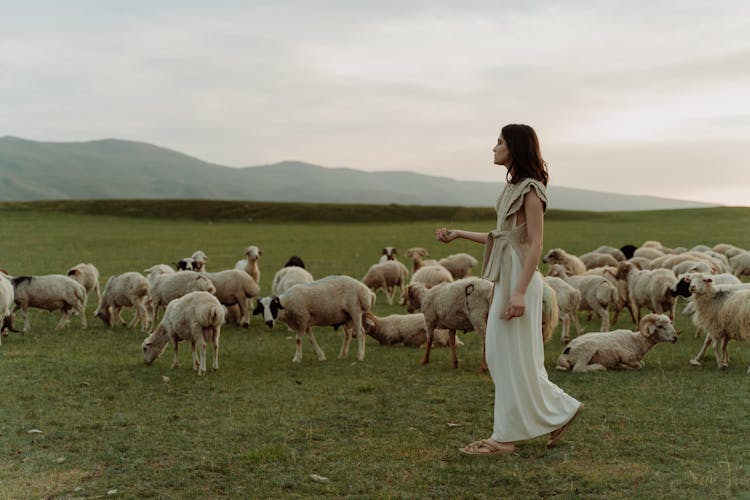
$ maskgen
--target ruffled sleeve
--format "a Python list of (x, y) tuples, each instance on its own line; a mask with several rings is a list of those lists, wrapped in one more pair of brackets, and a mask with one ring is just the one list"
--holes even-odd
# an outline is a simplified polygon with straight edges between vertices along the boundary
[(526, 178), (514, 190), (514, 196), (504, 216), (506, 218), (518, 212), (523, 205), (524, 197), (530, 190), (535, 190), (537, 195), (543, 203), (543, 212), (546, 212), (548, 200), (546, 190), (546, 188), (542, 182), (534, 179)]

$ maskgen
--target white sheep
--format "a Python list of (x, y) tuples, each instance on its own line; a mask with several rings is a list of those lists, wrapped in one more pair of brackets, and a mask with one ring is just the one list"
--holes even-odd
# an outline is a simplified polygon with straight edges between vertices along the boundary
[(426, 265), (437, 265), (438, 263), (435, 259), (424, 260), (424, 257), (428, 256), (429, 254), (427, 250), (421, 247), (411, 247), (406, 252), (406, 257), (412, 260), (413, 265), (412, 269), (412, 273), (414, 273), (422, 267)]
[(97, 300), (101, 300), (101, 295), (99, 281), (100, 274), (97, 268), (93, 264), (87, 263), (80, 263), (66, 271), (67, 276), (82, 284), (86, 290), (87, 294), (93, 290), (96, 294)]
[(24, 315), (24, 326), (23, 331), (27, 332), (30, 328), (28, 309), (32, 307), (50, 311), (61, 310), (63, 315), (54, 330), (62, 329), (68, 322), (71, 309), (81, 315), (81, 327), (86, 329), (87, 325), (85, 314), (86, 291), (84, 286), (67, 276), (56, 274), (39, 276), (19, 276), (11, 279), (14, 289), (14, 300), (16, 307), (21, 309)]
[(155, 325), (160, 308), (167, 305), (171, 301), (193, 291), (206, 291), (213, 294), (216, 290), (215, 287), (207, 277), (193, 271), (183, 271), (175, 273), (156, 276), (151, 287), (151, 324)]
[(580, 373), (599, 371), (617, 368), (639, 369), (644, 366), (642, 359), (653, 346), (660, 342), (677, 342), (677, 334), (670, 319), (666, 315), (648, 314), (639, 322), (639, 331), (619, 330), (608, 332), (595, 332), (582, 335), (571, 341), (558, 358), (556, 369), (560, 371), (570, 371)]
[(191, 258), (193, 261), (193, 270), (200, 272), (207, 272), (206, 265), (208, 259), (205, 253), (200, 250), (196, 250), (192, 255)]
[[(631, 307), (630, 303), (627, 283), (624, 279), (620, 280), (617, 279), (617, 266), (604, 266), (606, 267), (594, 268), (586, 271), (585, 275), (598, 275), (603, 277), (609, 281), (616, 287), (618, 295), (618, 299), (617, 303), (614, 307), (615, 314), (611, 322), (617, 324), (621, 312), (625, 309), (629, 311), (633, 323), (637, 325), (638, 323), (635, 318), (635, 314)], [(589, 321), (591, 318), (591, 312), (589, 312)]]
[(623, 250), (610, 246), (604, 245), (593, 250), (592, 252), (597, 253), (606, 253), (612, 255), (618, 262), (626, 260), (625, 254), (621, 251)]
[[(676, 285), (672, 287), (670, 292), (674, 297), (681, 296), (688, 300), (682, 311), (683, 314), (691, 316), (695, 313), (695, 309), (689, 289), (691, 279), (695, 274), (701, 272), (689, 272), (678, 276)], [(733, 275), (728, 273), (722, 273), (724, 274), (712, 275), (714, 286), (721, 287), (725, 285), (729, 285), (728, 289), (735, 285), (741, 285), (741, 281)], [(696, 339), (702, 334), (700, 327), (696, 327), (695, 334)], [(705, 353), (703, 350), (697, 360), (700, 361)], [(706, 336), (706, 343), (709, 343), (709, 336)], [(706, 275), (711, 273), (702, 273)]]
[(587, 270), (608, 266), (612, 266), (616, 267), (619, 261), (609, 253), (589, 252), (579, 256), (580, 259), (584, 264)]
[(714, 246), (713, 250), (724, 255), (728, 258), (733, 257), (742, 252), (746, 251), (745, 249), (729, 244), (721, 243)]
[(675, 265), (671, 268), (676, 277), (678, 277), (688, 273), (699, 273), (714, 274), (710, 264), (704, 261), (690, 260), (686, 260)]
[(585, 274), (573, 276), (568, 275), (564, 266), (560, 264), (553, 264), (550, 268), (549, 276), (555, 276), (562, 279), (580, 291), (581, 295), (580, 310), (589, 310), (595, 312), (601, 319), (601, 331), (608, 331), (610, 326), (609, 315), (609, 309), (615, 307), (619, 299), (616, 287), (608, 280), (602, 276)]
[(676, 285), (677, 280), (672, 271), (667, 269), (639, 270), (633, 264), (626, 261), (618, 264), (617, 278), (626, 280), (628, 287), (628, 293), (631, 306), (639, 323), (641, 318), (640, 309), (645, 307), (658, 314), (666, 313), (672, 320), (674, 319), (675, 299), (670, 290)]
[(687, 252), (677, 255), (665, 255), (651, 261), (650, 265), (650, 269), (671, 269), (685, 261), (700, 261), (708, 263), (711, 267), (713, 273), (720, 273), (728, 271), (726, 262), (709, 254), (701, 252)]
[(258, 260), (263, 253), (261, 249), (254, 245), (250, 245), (244, 251), (245, 258), (237, 261), (234, 267), (236, 269), (245, 270), (255, 282), (259, 284), (260, 282), (260, 270), (258, 264)]
[(369, 288), (376, 293), (378, 289), (382, 289), (386, 295), (388, 304), (392, 304), (397, 286), (402, 296), (407, 283), (408, 273), (408, 269), (398, 261), (392, 260), (387, 261), (372, 265), (364, 276), (361, 281)]
[(14, 288), (12, 282), (5, 274), (0, 273), (0, 345), (2, 345), (2, 335), (4, 328), (12, 323), (12, 318), (14, 302)]
[(314, 281), (312, 274), (302, 267), (294, 266), (290, 266), (279, 269), (273, 279), (271, 287), (271, 295), (275, 296), (279, 295), (295, 285), (299, 284), (308, 283)]
[(548, 276), (543, 278), (544, 282), (556, 292), (559, 318), (562, 320), (561, 343), (565, 344), (570, 341), (570, 324), (572, 320), (577, 332), (577, 335), (581, 335), (582, 331), (577, 315), (578, 310), (582, 299), (581, 292), (576, 288), (559, 277)]
[(657, 248), (653, 247), (640, 247), (634, 251), (633, 256), (636, 257), (640, 257), (645, 258), (649, 260), (653, 260), (657, 258), (665, 255), (666, 254)]
[(541, 315), (542, 321), (542, 338), (544, 344), (551, 339), (553, 333), (559, 322), (559, 309), (556, 292), (552, 287), (545, 283), (543, 283), (543, 295)]
[[(389, 346), (399, 344), (409, 347), (424, 347), (427, 337), (423, 313), (409, 314), (393, 314), (382, 318), (370, 312), (366, 312), (363, 317), (364, 332), (377, 340), (380, 344)], [(433, 347), (449, 347), (449, 331), (444, 329), (434, 330)], [(462, 346), (463, 342), (456, 338), (456, 346)]]
[(542, 259), (543, 262), (554, 266), (555, 264), (564, 266), (567, 275), (571, 276), (583, 274), (586, 270), (586, 267), (579, 257), (568, 253), (564, 249), (556, 248), (549, 251)]
[(230, 308), (237, 307), (239, 310), (236, 316), (241, 327), (249, 326), (250, 322), (247, 300), (256, 296), (260, 293), (260, 288), (254, 280), (244, 271), (236, 269), (233, 269), (212, 273), (205, 272), (200, 274), (209, 279), (215, 288), (213, 292), (221, 304)]
[(143, 271), (152, 287), (157, 276), (164, 274), (171, 274), (176, 271), (170, 266), (166, 264), (158, 264), (148, 268)]
[(136, 313), (127, 326), (129, 328), (134, 327), (140, 318), (142, 331), (147, 331), (149, 324), (149, 317), (147, 306), (150, 299), (150, 291), (151, 287), (149, 281), (138, 272), (127, 272), (122, 274), (111, 276), (106, 284), (94, 316), (101, 319), (107, 327), (112, 327), (116, 319), (125, 324), (122, 313), (124, 307), (135, 307)]
[(733, 274), (739, 278), (743, 276), (750, 275), (750, 252), (746, 251), (737, 254), (730, 258), (730, 264)]
[(347, 357), (352, 334), (357, 335), (358, 343), (357, 359), (363, 361), (365, 356), (365, 335), (362, 324), (362, 315), (371, 309), (375, 301), (375, 294), (361, 282), (348, 276), (335, 275), (304, 284), (295, 285), (278, 296), (265, 297), (260, 300), (252, 314), (262, 314), (268, 327), (272, 328), (276, 319), (285, 323), (291, 331), (296, 334), (296, 350), (293, 362), (301, 362), (302, 355), (301, 346), (303, 335), (307, 335), (320, 361), (326, 360), (326, 356), (315, 340), (312, 330), (313, 326), (344, 326), (344, 340), (338, 358)]
[(478, 260), (474, 257), (466, 253), (457, 253), (438, 260), (438, 263), (450, 272), (454, 280), (468, 277), (471, 273), (471, 269), (478, 265)]
[(144, 363), (150, 365), (164, 350), (167, 344), (171, 339), (174, 349), (174, 357), (172, 368), (179, 367), (178, 352), (179, 341), (186, 340), (191, 343), (193, 366), (199, 376), (206, 374), (206, 343), (211, 342), (213, 346), (213, 371), (218, 370), (219, 341), (221, 326), (224, 321), (224, 309), (217, 298), (208, 292), (196, 291), (187, 294), (170, 302), (167, 307), (163, 318), (155, 330), (144, 340), (142, 347), (144, 354)]
[(435, 265), (425, 265), (421, 267), (415, 272), (413, 274), (409, 283), (422, 283), (430, 287), (438, 285), (442, 283), (446, 283), (454, 281), (453, 277), (447, 269), (438, 264)]

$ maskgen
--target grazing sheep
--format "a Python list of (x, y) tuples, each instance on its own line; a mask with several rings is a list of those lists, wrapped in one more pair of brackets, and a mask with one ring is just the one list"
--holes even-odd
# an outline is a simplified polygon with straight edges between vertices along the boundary
[(284, 267), (277, 272), (273, 279), (271, 287), (271, 295), (276, 296), (281, 294), (293, 286), (299, 284), (308, 283), (314, 281), (312, 274), (302, 267), (294, 266), (287, 266), (289, 267)]
[(735, 276), (739, 278), (746, 275), (750, 275), (750, 252), (746, 251), (733, 256), (730, 260), (730, 265)]
[(581, 336), (582, 330), (577, 315), (577, 310), (579, 309), (582, 297), (580, 290), (558, 277), (547, 276), (543, 278), (546, 285), (550, 287), (556, 292), (556, 296), (558, 308), (558, 314), (562, 321), (562, 328), (560, 340), (564, 345), (570, 341), (570, 323), (572, 319), (578, 335)]
[(393, 304), (393, 299), (396, 287), (399, 288), (401, 295), (403, 295), (403, 290), (407, 283), (408, 274), (408, 270), (404, 265), (397, 261), (387, 260), (388, 261), (372, 265), (362, 279), (363, 283), (375, 293), (378, 289), (382, 289), (386, 295), (388, 304)]
[(238, 308), (237, 320), (241, 327), (249, 326), (250, 320), (247, 304), (247, 299), (251, 299), (259, 294), (260, 288), (254, 280), (244, 271), (236, 269), (232, 269), (213, 273), (201, 273), (201, 275), (207, 277), (215, 287), (214, 294), (221, 304), (230, 308), (234, 306)]
[(235, 269), (245, 270), (255, 282), (259, 284), (260, 282), (260, 271), (258, 265), (258, 261), (263, 252), (257, 246), (251, 245), (246, 248), (244, 254), (246, 257), (236, 262)]
[(639, 331), (619, 330), (608, 332), (597, 332), (584, 334), (571, 341), (558, 358), (556, 369), (560, 371), (570, 371), (580, 373), (599, 371), (617, 368), (639, 369), (644, 366), (642, 359), (653, 346), (660, 342), (677, 342), (677, 334), (670, 319), (666, 315), (648, 314), (639, 322)]
[(413, 265), (412, 269), (412, 273), (414, 273), (422, 267), (428, 265), (438, 265), (437, 261), (433, 259), (423, 260), (429, 254), (427, 250), (421, 247), (411, 247), (406, 252), (406, 257), (412, 260)]
[(193, 270), (199, 272), (207, 272), (206, 266), (207, 260), (208, 260), (206, 254), (200, 250), (198, 250), (193, 253), (191, 257), (193, 261)]
[(562, 249), (556, 248), (551, 250), (543, 257), (542, 262), (553, 265), (560, 265), (564, 266), (566, 274), (569, 276), (579, 275), (585, 273), (586, 267), (584, 263), (576, 256), (568, 253)]
[(594, 275), (585, 275), (569, 276), (564, 266), (559, 264), (553, 264), (550, 269), (549, 276), (558, 277), (562, 279), (577, 289), (581, 292), (581, 297), (580, 310), (590, 310), (595, 312), (601, 319), (601, 331), (608, 331), (610, 323), (609, 320), (609, 309), (615, 307), (619, 299), (616, 287), (608, 280), (602, 276)]
[(67, 276), (82, 284), (86, 290), (87, 294), (93, 290), (97, 296), (97, 300), (101, 299), (99, 280), (100, 275), (98, 269), (92, 264), (80, 263), (66, 271)]
[(478, 262), (476, 258), (466, 253), (455, 253), (439, 260), (438, 263), (448, 270), (451, 274), (454, 280), (468, 277), (471, 273), (471, 269), (477, 266)]
[[(368, 311), (363, 317), (364, 332), (375, 339), (382, 345), (390, 346), (400, 344), (409, 347), (419, 347), (424, 346), (427, 338), (424, 315), (420, 313), (403, 315), (395, 314), (383, 317), (379, 317)], [(434, 332), (433, 347), (448, 347), (450, 338), (448, 330), (437, 328)], [(456, 346), (462, 346), (463, 342), (456, 338)]]
[(151, 324), (155, 326), (160, 307), (167, 305), (171, 301), (193, 291), (206, 291), (213, 294), (216, 290), (215, 287), (207, 277), (193, 271), (184, 271), (171, 274), (163, 274), (156, 277), (151, 287)]
[(21, 309), (24, 315), (24, 326), (23, 331), (27, 332), (30, 328), (28, 311), (29, 307), (33, 307), (50, 311), (61, 310), (63, 315), (54, 330), (61, 330), (68, 322), (71, 309), (81, 315), (81, 327), (86, 329), (87, 325), (85, 314), (86, 291), (84, 286), (67, 276), (56, 274), (39, 276), (19, 276), (11, 279), (14, 289), (14, 300), (16, 307)]
[(436, 286), (440, 284), (454, 281), (453, 277), (447, 269), (437, 263), (436, 265), (426, 265), (418, 269), (412, 276), (409, 284), (418, 283), (423, 283), (429, 287)]
[(140, 318), (142, 331), (146, 331), (149, 326), (149, 317), (147, 306), (150, 299), (150, 291), (151, 287), (149, 281), (138, 272), (127, 272), (122, 274), (111, 276), (105, 285), (103, 293), (94, 315), (102, 320), (109, 329), (117, 318), (124, 326), (125, 321), (122, 317), (122, 311), (124, 307), (136, 307), (136, 313), (126, 327), (133, 328)]
[(672, 270), (676, 277), (679, 277), (685, 274), (690, 273), (700, 273), (713, 274), (711, 266), (707, 262), (701, 261), (691, 260), (687, 260), (673, 266)]
[(729, 258), (733, 257), (745, 251), (743, 248), (737, 247), (733, 245), (724, 243), (721, 243), (714, 246), (713, 249), (714, 251), (722, 254)]
[(723, 261), (705, 253), (699, 252), (687, 252), (679, 255), (665, 255), (651, 261), (650, 265), (650, 269), (672, 269), (677, 265), (686, 261), (702, 261), (708, 263), (711, 267), (713, 273), (727, 272), (726, 265)]
[(592, 253), (606, 253), (614, 257), (618, 262), (626, 260), (626, 257), (622, 250), (611, 246), (604, 245), (597, 248), (592, 251)]
[[(614, 308), (615, 314), (611, 323), (617, 323), (621, 312), (625, 309), (629, 311), (633, 323), (637, 325), (634, 312), (630, 305), (627, 281), (617, 279), (617, 267), (609, 266), (604, 267), (596, 268), (586, 271), (585, 275), (598, 275), (603, 277), (609, 281), (616, 287), (618, 294), (618, 300)], [(588, 320), (592, 319), (590, 311)]]
[(224, 322), (224, 309), (217, 298), (208, 292), (200, 291), (194, 291), (172, 301), (168, 304), (163, 318), (155, 330), (144, 340), (142, 347), (144, 354), (144, 363), (150, 365), (164, 350), (168, 342), (172, 341), (174, 349), (173, 369), (179, 366), (178, 347), (180, 341), (187, 340), (191, 343), (193, 366), (199, 376), (206, 374), (206, 343), (210, 341), (213, 346), (213, 363), (212, 368), (215, 372), (219, 367), (218, 361), (220, 332), (221, 326)]
[(590, 252), (580, 255), (579, 257), (584, 264), (587, 270), (610, 266), (617, 267), (618, 261), (613, 256), (607, 253)]
[(170, 266), (166, 264), (158, 264), (148, 268), (143, 271), (152, 287), (157, 276), (164, 274), (171, 274), (176, 271)]
[[(0, 333), (6, 328), (6, 317), (9, 325), (12, 323), (12, 313), (14, 302), (14, 288), (10, 279), (4, 274), (0, 272)], [(2, 345), (2, 333), (0, 335), (0, 345)]]
[(382, 263), (388, 261), (392, 261), (396, 260), (396, 256), (398, 253), (397, 247), (387, 246), (382, 249), (380, 258), (378, 263)]
[(633, 264), (626, 261), (618, 264), (617, 279), (624, 279), (628, 285), (628, 293), (632, 309), (636, 316), (636, 320), (640, 323), (640, 309), (645, 306), (655, 313), (660, 314), (666, 313), (672, 320), (674, 319), (675, 299), (670, 292), (677, 282), (673, 272), (667, 269), (645, 270), (638, 270)]
[(265, 297), (260, 300), (252, 314), (262, 314), (268, 327), (272, 328), (276, 319), (283, 321), (296, 336), (296, 350), (293, 362), (301, 362), (302, 355), (301, 346), (303, 335), (307, 335), (319, 359), (323, 361), (327, 358), (316, 341), (312, 331), (313, 326), (337, 326), (344, 325), (345, 334), (339, 358), (347, 357), (353, 330), (358, 340), (358, 350), (357, 359), (363, 361), (365, 354), (365, 335), (362, 324), (362, 315), (371, 309), (375, 301), (375, 295), (362, 283), (348, 276), (329, 276), (319, 280), (291, 287), (279, 296)]

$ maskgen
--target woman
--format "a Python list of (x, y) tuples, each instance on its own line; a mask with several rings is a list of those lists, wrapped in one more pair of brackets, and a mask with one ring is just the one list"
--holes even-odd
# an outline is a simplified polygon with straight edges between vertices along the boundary
[(543, 215), (547, 204), (546, 189), (548, 175), (545, 162), (542, 158), (536, 133), (529, 125), (510, 124), (503, 127), (494, 151), (494, 163), (507, 167), (507, 184), (497, 200), (497, 229), (487, 234), (456, 229), (438, 228), (435, 233), (438, 240), (448, 243), (459, 237), (485, 245), (483, 277), (495, 283), (488, 319), (486, 337), (486, 358), (495, 387), (494, 428), (491, 438), (476, 441), (459, 450), (463, 453), (473, 455), (493, 455), (509, 453), (515, 451), (515, 442), (550, 433), (547, 446), (555, 446), (575, 418), (583, 409), (583, 405), (549, 381), (545, 367), (541, 328), (542, 280), (536, 268), (543, 249)]

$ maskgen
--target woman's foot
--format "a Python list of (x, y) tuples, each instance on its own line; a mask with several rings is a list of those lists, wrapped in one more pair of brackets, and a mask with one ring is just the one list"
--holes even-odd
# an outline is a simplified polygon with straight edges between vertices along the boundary
[(562, 437), (565, 432), (573, 422), (579, 414), (583, 411), (584, 407), (584, 403), (581, 403), (578, 408), (575, 414), (562, 426), (554, 431), (550, 433), (550, 438), (547, 443), (547, 447), (552, 447), (558, 444)]
[(515, 443), (504, 443), (496, 441), (493, 439), (485, 439), (483, 440), (475, 441), (462, 448), (458, 448), (460, 452), (467, 455), (476, 455), (478, 456), (485, 455), (489, 456), (507, 454), (511, 453), (515, 451)]

